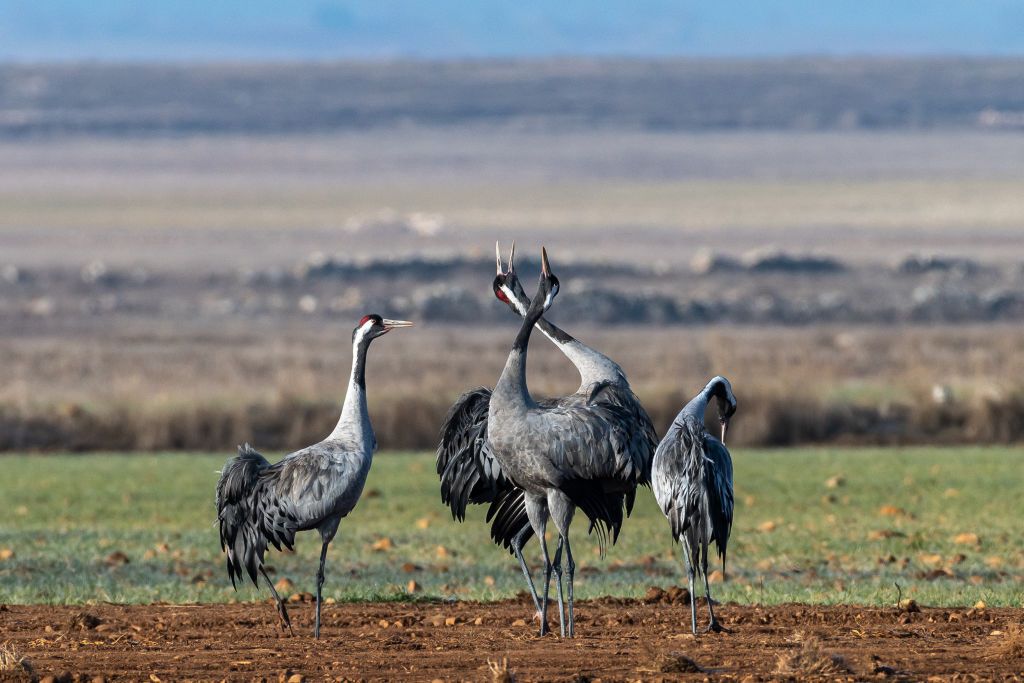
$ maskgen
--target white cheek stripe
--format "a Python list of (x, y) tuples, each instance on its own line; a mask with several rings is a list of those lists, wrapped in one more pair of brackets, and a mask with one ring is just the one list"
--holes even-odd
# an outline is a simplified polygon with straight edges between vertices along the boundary
[(501, 291), (505, 294), (509, 301), (515, 308), (520, 315), (525, 316), (526, 314), (526, 310), (518, 299), (514, 295), (508, 287), (504, 285), (500, 287)]
[(373, 325), (375, 321), (369, 320), (360, 327), (358, 329), (356, 333), (354, 343), (358, 344)]

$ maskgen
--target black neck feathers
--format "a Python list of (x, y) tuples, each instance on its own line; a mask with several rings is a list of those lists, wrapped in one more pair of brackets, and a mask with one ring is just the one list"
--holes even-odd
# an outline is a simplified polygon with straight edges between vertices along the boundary
[(535, 324), (540, 320), (544, 312), (544, 307), (543, 305), (546, 293), (543, 281), (527, 312), (522, 325), (513, 345), (513, 350), (523, 352), (528, 345), (531, 333)]
[(364, 337), (354, 346), (353, 368), (352, 377), (355, 384), (365, 391), (365, 364), (368, 347), (372, 339)]

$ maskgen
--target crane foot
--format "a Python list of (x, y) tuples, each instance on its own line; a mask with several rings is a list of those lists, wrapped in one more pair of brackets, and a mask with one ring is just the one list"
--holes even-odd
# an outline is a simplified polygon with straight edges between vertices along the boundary
[(278, 602), (278, 612), (280, 624), (283, 631), (287, 630), (290, 636), (294, 636), (294, 632), (287, 611), (283, 602)]
[(712, 632), (721, 633), (731, 633), (731, 631), (725, 627), (720, 624), (717, 620), (713, 620), (715, 621), (711, 621), (707, 628), (702, 631), (704, 633)]

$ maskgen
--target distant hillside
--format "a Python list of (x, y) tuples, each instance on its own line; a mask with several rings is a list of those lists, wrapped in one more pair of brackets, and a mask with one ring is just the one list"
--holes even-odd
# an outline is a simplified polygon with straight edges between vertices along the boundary
[(83, 65), (0, 66), (0, 137), (60, 134), (151, 134), (316, 132), (402, 125), (455, 126), (499, 124), (543, 128), (626, 128), (650, 130), (920, 128), (995, 125), (1016, 121), (1024, 110), (1024, 59), (796, 59), (761, 61), (723, 60), (570, 60), (508, 61), (195, 65)]

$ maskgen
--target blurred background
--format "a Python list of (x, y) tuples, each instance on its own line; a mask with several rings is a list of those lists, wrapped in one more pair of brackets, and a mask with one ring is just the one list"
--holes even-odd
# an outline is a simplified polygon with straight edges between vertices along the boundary
[[(375, 343), (367, 369), (372, 417), (382, 448), (430, 449), (446, 407), (465, 389), (495, 382), (518, 322), (491, 293), (494, 242), (517, 243), (519, 273), (531, 288), (542, 243), (564, 288), (549, 317), (622, 364), (660, 430), (713, 373), (731, 377), (742, 405), (731, 435), (742, 445), (1012, 443), (1024, 436), (1024, 6), (1012, 0), (788, 1), (591, 3), (327, 0), (255, 1), (5, 0), (0, 12), (0, 450), (227, 450), (246, 440), (272, 452), (316, 442), (333, 427), (348, 376), (351, 328), (367, 311), (417, 321), (418, 327)], [(531, 352), (530, 387), (539, 394), (575, 390), (575, 371), (539, 337)]]

